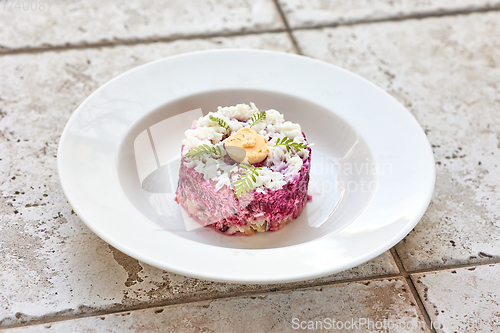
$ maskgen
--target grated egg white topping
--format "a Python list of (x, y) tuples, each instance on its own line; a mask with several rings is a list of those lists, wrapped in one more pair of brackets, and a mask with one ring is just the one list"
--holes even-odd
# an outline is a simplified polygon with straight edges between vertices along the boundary
[[(294, 178), (302, 168), (303, 161), (308, 157), (309, 153), (308, 149), (302, 149), (298, 152), (292, 151), (288, 152), (285, 146), (275, 146), (277, 140), (286, 137), (292, 139), (298, 143), (307, 143), (304, 138), (299, 124), (284, 120), (284, 116), (274, 109), (266, 110), (266, 119), (252, 126), (254, 130), (264, 137), (268, 143), (268, 156), (262, 169), (258, 170), (259, 174), (256, 178), (255, 187), (256, 192), (265, 192), (265, 189), (279, 189)], [(202, 144), (223, 148), (223, 138), (227, 134), (226, 129), (220, 126), (217, 122), (210, 120), (210, 115), (225, 121), (233, 133), (244, 127), (249, 127), (252, 116), (260, 111), (253, 102), (249, 105), (243, 104), (226, 107), (218, 107), (217, 112), (210, 112), (193, 123), (193, 127), (185, 132), (186, 137), (183, 141), (183, 155)], [(189, 159), (185, 163), (186, 167), (193, 168), (204, 176), (205, 181), (211, 179), (215, 181), (217, 190), (226, 185), (231, 187), (231, 180), (236, 181), (238, 168), (237, 164), (228, 165), (220, 158), (216, 158), (212, 155), (205, 154)]]

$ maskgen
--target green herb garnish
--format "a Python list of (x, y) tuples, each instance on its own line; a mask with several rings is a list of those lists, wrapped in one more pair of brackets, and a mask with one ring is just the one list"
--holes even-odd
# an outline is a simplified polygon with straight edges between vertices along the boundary
[(210, 120), (218, 123), (218, 125), (226, 129), (227, 134), (230, 135), (231, 133), (231, 131), (227, 123), (223, 120), (219, 118), (213, 116), (209, 116), (209, 118)]
[(282, 145), (286, 147), (288, 152), (290, 152), (290, 148), (292, 148), (297, 151), (298, 151), (307, 147), (307, 145), (303, 143), (299, 143), (292, 141), (294, 140), (287, 137), (285, 137), (283, 138), (278, 139), (275, 145), (276, 146)]
[(261, 167), (255, 167), (250, 164), (249, 165), (243, 164), (239, 164), (243, 169), (239, 177), (234, 184), (234, 189), (237, 199), (243, 194), (243, 195), (250, 191), (254, 186), (257, 180), (256, 178), (258, 174), (257, 170), (261, 170)]
[(252, 125), (251, 123), (250, 128), (256, 124), (266, 119), (266, 110), (262, 111), (253, 115), (251, 118), (251, 119)]
[(190, 150), (186, 155), (186, 157), (191, 158), (199, 156), (205, 154), (214, 154), (223, 157), (224, 153), (221, 146), (213, 146), (211, 147), (206, 144), (201, 144), (201, 145), (197, 147)]

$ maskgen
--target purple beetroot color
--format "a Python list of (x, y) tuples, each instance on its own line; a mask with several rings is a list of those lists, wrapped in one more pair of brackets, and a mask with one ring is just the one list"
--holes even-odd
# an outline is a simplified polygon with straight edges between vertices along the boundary
[(294, 178), (280, 189), (276, 190), (266, 189), (265, 193), (251, 192), (237, 198), (232, 189), (226, 185), (216, 191), (215, 186), (216, 182), (210, 179), (206, 181), (202, 175), (192, 168), (188, 168), (183, 163), (188, 161), (182, 157), (178, 186), (176, 193), (176, 200), (188, 213), (191, 217), (204, 226), (210, 227), (219, 232), (225, 233), (231, 225), (246, 226), (254, 219), (267, 220), (267, 230), (272, 231), (278, 230), (287, 222), (298, 217), (308, 199), (307, 193), (309, 180), (311, 150), (308, 146), (309, 155), (303, 163), (301, 170)]

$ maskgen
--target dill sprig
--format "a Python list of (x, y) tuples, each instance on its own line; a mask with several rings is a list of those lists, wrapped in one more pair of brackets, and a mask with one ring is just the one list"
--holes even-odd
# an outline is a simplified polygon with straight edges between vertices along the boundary
[(240, 174), (238, 179), (234, 183), (234, 189), (237, 199), (242, 195), (244, 195), (251, 190), (254, 186), (257, 180), (256, 178), (258, 174), (257, 170), (261, 170), (261, 168), (252, 166), (249, 162), (249, 165), (244, 164), (240, 164), (240, 167), (242, 167), (242, 170)]
[(192, 149), (186, 154), (186, 157), (191, 158), (199, 156), (205, 154), (214, 154), (223, 157), (224, 153), (221, 146), (212, 146), (212, 147), (206, 144), (202, 144)]
[(251, 122), (250, 128), (256, 124), (266, 119), (266, 112), (264, 109), (263, 111), (256, 113), (251, 117)]
[(285, 146), (288, 152), (290, 152), (290, 148), (292, 148), (297, 151), (298, 151), (307, 147), (308, 146), (304, 143), (299, 143), (292, 141), (294, 140), (287, 137), (283, 137), (285, 138), (279, 138), (276, 143), (275, 146), (277, 146), (281, 145)]
[(231, 131), (228, 124), (223, 120), (219, 118), (213, 116), (209, 116), (209, 118), (210, 120), (218, 123), (218, 125), (226, 129), (227, 134), (230, 135), (231, 133)]

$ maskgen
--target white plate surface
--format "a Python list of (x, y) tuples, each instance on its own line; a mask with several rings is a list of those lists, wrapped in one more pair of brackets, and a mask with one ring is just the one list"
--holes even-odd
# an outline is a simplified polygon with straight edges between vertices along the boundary
[[(329, 275), (359, 265), (379, 255), (399, 242), (419, 221), (430, 202), (435, 180), (434, 160), (427, 138), (413, 116), (389, 94), (357, 75), (326, 63), (297, 55), (258, 50), (219, 50), (191, 53), (159, 60), (126, 72), (98, 89), (81, 104), (70, 119), (61, 137), (58, 156), (59, 175), (63, 190), (78, 216), (101, 238), (119, 250), (141, 261), (169, 271), (210, 280), (243, 283), (270, 283), (296, 281)], [(260, 109), (274, 108), (283, 113), (286, 119), (299, 123), (313, 147), (310, 192), (313, 197), (300, 217), (279, 231), (248, 237), (229, 237), (205, 228), (191, 229), (184, 224), (178, 205), (173, 204), (184, 124), (190, 120), (188, 111), (200, 108), (204, 114), (219, 107), (243, 103), (255, 102)]]

